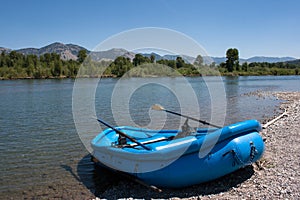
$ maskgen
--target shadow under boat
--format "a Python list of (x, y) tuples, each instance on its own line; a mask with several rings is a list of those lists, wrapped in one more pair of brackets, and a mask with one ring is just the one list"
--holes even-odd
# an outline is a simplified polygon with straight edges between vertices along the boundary
[(240, 169), (213, 181), (179, 189), (171, 189), (161, 188), (163, 192), (158, 192), (150, 189), (134, 181), (121, 173), (117, 173), (92, 162), (92, 156), (88, 154), (79, 161), (77, 168), (77, 174), (73, 171), (71, 167), (64, 165), (63, 168), (74, 176), (78, 181), (83, 183), (96, 197), (105, 198), (111, 198), (111, 193), (109, 190), (113, 188), (113, 192), (114, 198), (143, 198), (147, 199), (154, 198), (168, 198), (175, 197), (184, 198), (194, 196), (216, 194), (223, 192), (225, 192), (249, 179), (255, 173), (252, 165)]
[(99, 197), (108, 189), (115, 185), (117, 185), (120, 180), (121, 182), (121, 177), (120, 177), (112, 171), (105, 168), (96, 166), (94, 162), (90, 159), (93, 157), (89, 154), (87, 154), (79, 161), (77, 165), (77, 169), (74, 170), (71, 166), (65, 165), (61, 165), (62, 169), (63, 168), (73, 176), (76, 180), (80, 182), (96, 196)]

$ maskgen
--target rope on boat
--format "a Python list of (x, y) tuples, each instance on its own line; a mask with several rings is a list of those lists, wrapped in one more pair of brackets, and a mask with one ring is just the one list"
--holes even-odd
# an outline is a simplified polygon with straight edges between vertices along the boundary
[(250, 149), (249, 160), (246, 162), (242, 161), (239, 157), (236, 151), (234, 150), (232, 150), (223, 155), (223, 156), (231, 152), (234, 158), (234, 161), (233, 166), (235, 166), (235, 164), (242, 165), (243, 167), (249, 165), (251, 165), (252, 164), (255, 157), (258, 152), (253, 142), (251, 140), (250, 145)]
[(262, 128), (265, 129), (270, 125), (274, 123), (281, 118), (288, 115), (287, 114), (286, 108), (284, 112), (285, 113), (283, 113), (277, 117), (263, 125)]

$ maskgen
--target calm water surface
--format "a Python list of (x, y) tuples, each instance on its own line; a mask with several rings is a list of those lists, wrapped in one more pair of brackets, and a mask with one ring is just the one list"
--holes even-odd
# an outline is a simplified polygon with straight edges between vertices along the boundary
[[(33, 190), (37, 187), (42, 188), (52, 184), (66, 184), (76, 176), (79, 182), (82, 174), (93, 176), (94, 168), (87, 155), (87, 151), (79, 138), (74, 124), (72, 112), (72, 95), (74, 80), (70, 79), (63, 80), (14, 80), (0, 81), (0, 190), (0, 198), (9, 192), (25, 191), (29, 189)], [(255, 91), (299, 91), (300, 76), (283, 76), (277, 77), (267, 76), (259, 77), (222, 77), (226, 94), (227, 115), (225, 120), (226, 124), (253, 118), (261, 121), (273, 115), (280, 102), (274, 98), (259, 98), (255, 96), (243, 95)], [(133, 93), (129, 102), (130, 117), (133, 122), (140, 126), (147, 126), (150, 122), (149, 109), (152, 104), (159, 103), (171, 110), (178, 111), (183, 106), (185, 114), (195, 116), (194, 109), (188, 105), (180, 105), (176, 95), (166, 88), (154, 83), (142, 86)], [(112, 116), (111, 96), (118, 79), (102, 79), (97, 89), (95, 102), (96, 113), (112, 125), (117, 125)], [(214, 77), (206, 77), (204, 82), (201, 77), (187, 79), (193, 88), (199, 102), (202, 119), (210, 119), (211, 103), (206, 84), (208, 82), (214, 83), (220, 81)], [(149, 82), (172, 82), (177, 89), (181, 87), (182, 78), (149, 78)], [(123, 92), (144, 80), (137, 78), (131, 78), (122, 82)], [(164, 128), (175, 128), (180, 122), (180, 118), (168, 115)], [(91, 179), (91, 183), (85, 181), (86, 187), (94, 187)], [(86, 85), (96, 80), (86, 79)], [(122, 106), (118, 114), (123, 114)], [(158, 118), (162, 114), (156, 113)], [(127, 117), (122, 120), (126, 123)]]

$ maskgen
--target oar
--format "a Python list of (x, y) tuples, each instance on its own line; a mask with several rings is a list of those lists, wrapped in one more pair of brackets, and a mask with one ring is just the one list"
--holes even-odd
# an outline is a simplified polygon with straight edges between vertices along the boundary
[(148, 150), (152, 150), (152, 149), (139, 142), (135, 139), (131, 137), (119, 130), (110, 125), (102, 120), (98, 119), (97, 120), (97, 121), (112, 129), (117, 133), (122, 136), (127, 138), (133, 142), (141, 146), (145, 149)]
[(221, 128), (220, 126), (212, 124), (203, 120), (197, 119), (189, 116), (183, 115), (182, 114), (167, 110), (165, 108), (158, 104), (154, 104), (152, 107), (153, 110), (161, 111), (165, 111), (165, 112), (177, 115), (183, 117), (199, 122), (203, 124), (209, 125), (217, 128)]

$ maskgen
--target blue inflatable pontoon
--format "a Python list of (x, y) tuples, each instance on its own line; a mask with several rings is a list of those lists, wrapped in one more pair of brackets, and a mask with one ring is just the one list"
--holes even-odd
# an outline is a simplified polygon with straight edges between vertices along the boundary
[(171, 188), (179, 188), (201, 183), (213, 180), (235, 171), (240, 168), (247, 166), (260, 159), (264, 151), (264, 143), (262, 138), (259, 133), (261, 126), (259, 122), (255, 120), (248, 120), (220, 128), (198, 128), (194, 130), (161, 130), (159, 131), (125, 126), (109, 128), (105, 130), (93, 139), (91, 143), (93, 150), (93, 156), (104, 166), (111, 169), (127, 173), (148, 184), (160, 187)]

